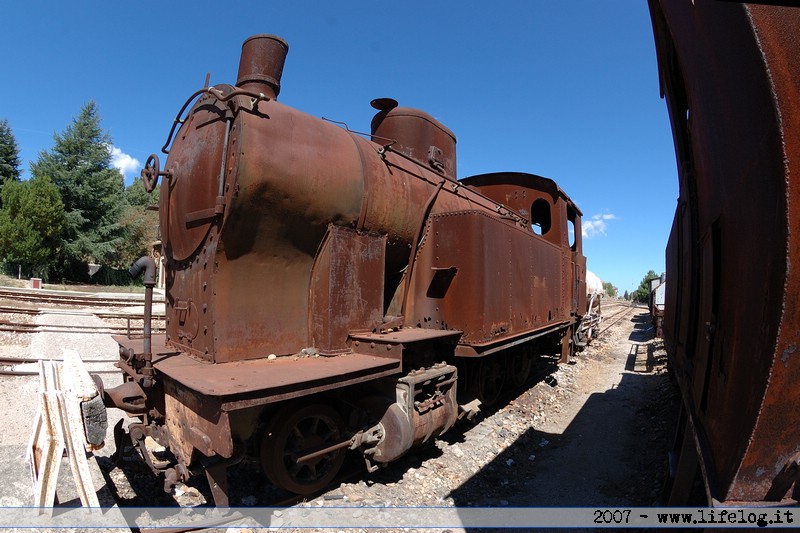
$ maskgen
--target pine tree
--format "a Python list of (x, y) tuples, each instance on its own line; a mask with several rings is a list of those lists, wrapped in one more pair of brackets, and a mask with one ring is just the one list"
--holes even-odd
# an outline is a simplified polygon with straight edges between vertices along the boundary
[[(16, 140), (10, 127), (5, 119), (0, 122), (0, 193), (6, 181), (20, 181), (20, 168), (19, 152)], [(0, 206), (2, 206), (2, 201), (0, 201)]]
[(101, 128), (99, 112), (95, 101), (89, 101), (64, 132), (54, 136), (55, 144), (51, 151), (43, 151), (31, 168), (32, 176), (50, 177), (59, 190), (65, 213), (64, 243), (59, 259), (61, 274), (73, 280), (85, 279), (87, 275), (83, 264), (91, 262), (109, 265), (120, 264), (120, 251), (126, 234), (119, 220), (125, 208), (123, 176), (111, 165), (110, 147), (112, 138)]
[(660, 277), (653, 270), (649, 270), (640, 283), (639, 287), (631, 295), (633, 300), (637, 302), (648, 302), (650, 294), (650, 280)]

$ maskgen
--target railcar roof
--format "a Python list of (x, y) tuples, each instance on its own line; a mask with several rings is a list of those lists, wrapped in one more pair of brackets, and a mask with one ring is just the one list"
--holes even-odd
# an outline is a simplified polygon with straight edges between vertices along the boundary
[(578, 212), (579, 216), (584, 215), (581, 211), (571, 199), (558, 185), (554, 180), (541, 176), (533, 174), (521, 172), (497, 172), (493, 173), (481, 174), (460, 179), (459, 182), (465, 185), (476, 187), (507, 184), (546, 192), (552, 196), (554, 201), (561, 197)]

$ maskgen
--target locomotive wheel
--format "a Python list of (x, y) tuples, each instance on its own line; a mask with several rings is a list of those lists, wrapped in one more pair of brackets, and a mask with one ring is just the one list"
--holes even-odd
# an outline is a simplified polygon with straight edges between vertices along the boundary
[(483, 404), (489, 406), (495, 403), (499, 398), (503, 390), (503, 386), (505, 382), (506, 370), (504, 363), (504, 357), (496, 356), (488, 356), (481, 359), (477, 366), (477, 373), (475, 377), (475, 395)]
[(533, 359), (527, 350), (514, 350), (507, 355), (507, 366), (508, 378), (510, 383), (514, 389), (519, 389), (523, 387), (527, 380), (533, 365)]
[(311, 404), (306, 406), (288, 405), (275, 413), (265, 431), (261, 447), (261, 460), (264, 471), (273, 484), (293, 493), (304, 495), (319, 491), (332, 481), (340, 469), (345, 458), (345, 449), (338, 449), (300, 463), (295, 459), (309, 453), (340, 443), (342, 439), (344, 424), (340, 415), (330, 406), (319, 404)]

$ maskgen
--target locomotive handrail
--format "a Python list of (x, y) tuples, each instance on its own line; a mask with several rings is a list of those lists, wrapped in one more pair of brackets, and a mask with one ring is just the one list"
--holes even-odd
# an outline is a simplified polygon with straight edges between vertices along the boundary
[[(391, 152), (417, 165), (433, 170), (443, 178), (451, 182), (458, 183), (456, 179), (451, 178), (445, 174), (443, 170), (418, 160), (404, 153), (392, 148), (392, 145), (396, 143), (396, 140), (392, 140), (392, 143), (384, 145), (377, 153), (385, 160), (385, 152)], [(385, 140), (391, 140), (390, 138)]]
[(447, 180), (442, 178), (435, 190), (431, 195), (425, 205), (421, 219), (406, 269), (406, 275), (401, 313), (403, 316), (407, 316), (406, 311), (408, 297), (413, 270), (419, 248), (421, 244), (423, 233), (433, 205), (435, 201)]
[[(489, 205), (475, 202), (483, 207), (491, 207), (503, 218), (515, 221), (525, 227), (530, 220), (519, 213), (504, 205), (495, 201), (478, 190), (468, 187), (468, 189), (479, 198), (487, 201)], [(407, 173), (431, 184), (435, 182), (420, 174), (410, 169), (398, 166), (387, 159), (385, 154), (388, 152), (395, 154), (408, 161), (420, 166), (426, 166), (421, 162), (409, 156), (392, 148), (393, 140), (392, 144), (383, 145), (377, 152), (385, 163), (400, 168)], [(452, 184), (452, 193), (457, 194), (458, 189), (464, 185), (456, 179), (452, 178), (437, 170), (438, 176)], [(501, 213), (504, 209), (505, 214)]]
[(397, 143), (396, 139), (389, 138), (380, 136), (370, 133), (363, 132), (351, 129), (346, 122), (330, 119), (323, 116), (320, 120), (343, 126), (346, 132), (369, 138), (369, 140), (377, 139), (381, 139), (385, 141), (389, 141), (388, 144), (383, 145), (383, 149), (377, 151), (382, 157), (385, 150), (391, 146)]
[(249, 96), (252, 100), (251, 102), (254, 109), (259, 101), (269, 101), (271, 98), (262, 93), (258, 93), (237, 88), (227, 94), (223, 93), (220, 89), (210, 86), (196, 91), (188, 98), (176, 116), (171, 127), (167, 140), (161, 150), (165, 154), (169, 154), (168, 146), (170, 145), (177, 125), (184, 123), (185, 119), (181, 119), (181, 117), (190, 104), (199, 96), (203, 94), (208, 94), (214, 97), (221, 102), (227, 102), (231, 99), (237, 96)]
[[(386, 153), (391, 152), (412, 163), (433, 170), (442, 178), (448, 181), (452, 184), (452, 192), (457, 194), (458, 189), (463, 186), (458, 180), (448, 176), (440, 169), (424, 163), (404, 153), (394, 149), (393, 145), (397, 143), (396, 139), (389, 138), (350, 129), (346, 122), (333, 120), (322, 116), (321, 120), (335, 124), (342, 125), (347, 132), (356, 135), (364, 137), (374, 143), (374, 139), (380, 139), (388, 142), (382, 145), (376, 152), (387, 165), (397, 166), (386, 158)], [(515, 222), (525, 226), (529, 223), (529, 219), (504, 205), (496, 202), (479, 191), (469, 188), (472, 192), (489, 203), (501, 217)], [(418, 174), (407, 168), (402, 168), (402, 170), (422, 180), (432, 184), (435, 182), (422, 175)], [(500, 211), (506, 210), (505, 215)], [(485, 204), (479, 204), (485, 206)]]

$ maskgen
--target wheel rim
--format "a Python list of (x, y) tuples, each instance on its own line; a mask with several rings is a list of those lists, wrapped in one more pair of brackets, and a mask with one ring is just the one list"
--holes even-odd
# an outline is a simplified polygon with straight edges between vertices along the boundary
[(288, 406), (275, 413), (264, 435), (261, 452), (262, 465), (267, 476), (274, 485), (298, 494), (310, 494), (320, 490), (329, 484), (339, 471), (345, 456), (345, 449), (340, 449), (328, 452), (301, 463), (297, 463), (297, 458), (341, 442), (343, 430), (343, 422), (339, 414), (331, 407), (320, 404), (314, 404), (303, 407)]
[(476, 397), (485, 405), (492, 405), (498, 400), (502, 392), (505, 379), (506, 370), (501, 357), (483, 358), (478, 366), (477, 385)]
[(508, 358), (508, 379), (515, 388), (521, 388), (526, 382), (532, 367), (532, 359), (530, 355), (523, 351), (517, 351), (517, 352), (510, 354)]

